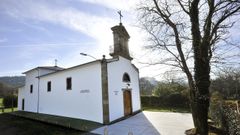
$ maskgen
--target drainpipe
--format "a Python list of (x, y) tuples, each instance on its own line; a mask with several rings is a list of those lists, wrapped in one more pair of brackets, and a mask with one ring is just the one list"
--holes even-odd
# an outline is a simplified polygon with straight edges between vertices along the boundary
[(38, 95), (37, 102), (37, 113), (39, 113), (39, 86), (40, 82), (39, 84), (40, 80), (39, 75), (40, 77), (39, 71), (39, 67), (38, 69), (38, 93), (37, 97)]

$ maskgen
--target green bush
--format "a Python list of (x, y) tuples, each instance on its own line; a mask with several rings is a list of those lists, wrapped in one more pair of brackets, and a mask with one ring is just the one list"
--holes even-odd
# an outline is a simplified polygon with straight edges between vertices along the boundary
[(5, 108), (9, 108), (12, 107), (13, 104), (13, 107), (17, 107), (17, 96), (9, 95), (10, 96), (5, 96), (3, 99), (3, 105)]
[(223, 105), (222, 106), (223, 118), (222, 127), (223, 125), (223, 130), (229, 135), (240, 135), (240, 116), (236, 110), (236, 104), (232, 102), (225, 101)]
[(212, 92), (211, 97), (209, 111), (209, 115), (211, 118), (215, 123), (218, 127), (222, 127), (223, 126), (222, 123), (223, 118), (222, 105), (224, 101), (223, 102), (223, 98), (222, 95), (218, 92), (217, 91), (213, 93)]
[(171, 94), (165, 97), (165, 102), (167, 102), (168, 106), (175, 107), (188, 107), (189, 103), (189, 99), (185, 96), (181, 95), (183, 94), (177, 93), (173, 93), (175, 94)]
[(185, 92), (189, 89), (188, 88), (185, 84), (181, 84), (177, 82), (166, 83), (162, 82), (158, 84), (154, 89), (153, 94), (156, 96), (167, 96), (173, 94), (179, 93), (180, 94), (187, 93)]
[(154, 89), (153, 94), (155, 96), (141, 96), (141, 102), (143, 107), (150, 107), (175, 108), (189, 109), (189, 103), (188, 92), (188, 88), (185, 84), (176, 82), (172, 82), (168, 83), (164, 82), (160, 82)]
[(223, 100), (223, 96), (218, 92), (214, 92), (213, 94), (212, 92), (210, 104), (209, 113), (210, 116), (217, 126), (221, 128), (225, 133), (225, 134), (232, 135), (240, 135), (240, 116), (237, 112), (237, 110), (236, 101), (231, 101)]
[(182, 95), (178, 93), (176, 94), (169, 94), (171, 95), (156, 97), (158, 96), (141, 96), (141, 102), (142, 106), (147, 107), (170, 107), (189, 108), (189, 99), (185, 96)]

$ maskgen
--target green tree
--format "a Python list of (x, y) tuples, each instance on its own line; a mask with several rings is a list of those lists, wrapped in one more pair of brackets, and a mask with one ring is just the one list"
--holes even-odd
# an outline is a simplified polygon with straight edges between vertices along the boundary
[(140, 78), (140, 89), (141, 95), (152, 95), (153, 90), (155, 86), (146, 78)]
[(216, 79), (212, 80), (211, 87), (211, 93), (218, 92), (222, 94), (225, 99), (233, 98), (235, 99), (239, 99), (240, 97), (240, 72), (239, 68), (226, 68), (228, 69), (224, 69), (221, 73), (220, 72)]
[(3, 99), (3, 104), (5, 108), (16, 107), (17, 107), (17, 96), (11, 95), (7, 95), (9, 96), (5, 96)]
[[(210, 97), (209, 93), (210, 79), (210, 70), (211, 68), (210, 63), (213, 57), (216, 56), (216, 45), (220, 45), (227, 33), (229, 28), (234, 25), (234, 16), (238, 15), (240, 10), (240, 0), (164, 0), (144, 0), (139, 6), (139, 17), (143, 28), (148, 33), (151, 44), (147, 47), (161, 54), (158, 61), (154, 64), (163, 64), (173, 66), (181, 69), (185, 74), (188, 80), (192, 114), (195, 128), (196, 128), (196, 134), (204, 135), (208, 135), (208, 125), (207, 121), (208, 117), (209, 101)], [(215, 59), (216, 62), (221, 59)], [(231, 47), (229, 43), (227, 47)], [(193, 65), (193, 69), (192, 71), (191, 65)]]
[(181, 94), (185, 96), (185, 92), (187, 89), (186, 85), (185, 87), (184, 84), (180, 84), (175, 82), (169, 83), (160, 82), (155, 88), (153, 92), (154, 95), (157, 96), (168, 96), (172, 94)]

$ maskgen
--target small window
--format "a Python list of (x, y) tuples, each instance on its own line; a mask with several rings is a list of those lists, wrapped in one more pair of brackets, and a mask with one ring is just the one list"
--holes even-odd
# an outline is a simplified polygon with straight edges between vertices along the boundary
[(33, 93), (33, 85), (30, 85), (30, 93)]
[(47, 92), (50, 92), (51, 90), (51, 81), (48, 81), (47, 86)]
[(72, 78), (70, 77), (66, 79), (66, 88), (67, 90), (71, 90), (72, 88)]
[(124, 73), (123, 78), (123, 82), (130, 82), (131, 81), (129, 75), (126, 73)]

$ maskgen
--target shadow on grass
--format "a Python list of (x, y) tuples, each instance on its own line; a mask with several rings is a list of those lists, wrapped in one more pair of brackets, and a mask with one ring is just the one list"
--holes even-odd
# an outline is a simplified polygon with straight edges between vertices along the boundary
[(40, 122), (14, 116), (7, 113), (3, 113), (5, 114), (0, 114), (0, 128), (1, 134), (6, 135), (47, 135), (73, 135), (86, 134), (84, 132), (66, 128), (53, 125)]

